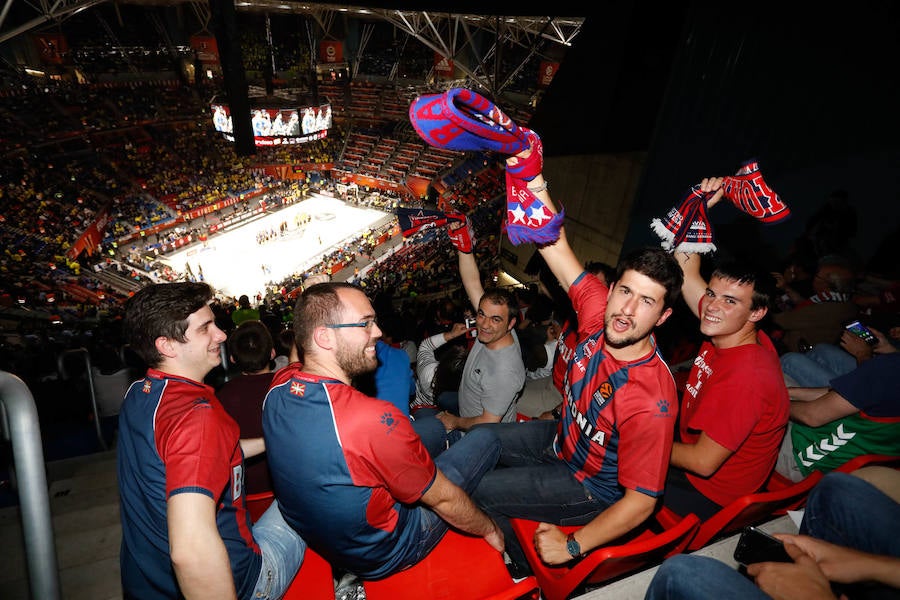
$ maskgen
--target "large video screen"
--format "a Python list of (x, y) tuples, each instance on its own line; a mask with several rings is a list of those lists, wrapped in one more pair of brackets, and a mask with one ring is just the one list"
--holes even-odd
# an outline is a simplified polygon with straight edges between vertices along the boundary
[[(269, 108), (255, 107), (250, 110), (250, 117), (255, 143), (258, 146), (297, 144), (327, 137), (327, 131), (332, 125), (332, 110), (329, 103), (317, 107), (289, 108)], [(213, 123), (215, 130), (221, 132), (229, 141), (234, 141), (232, 117), (228, 105), (222, 104), (211, 104)]]

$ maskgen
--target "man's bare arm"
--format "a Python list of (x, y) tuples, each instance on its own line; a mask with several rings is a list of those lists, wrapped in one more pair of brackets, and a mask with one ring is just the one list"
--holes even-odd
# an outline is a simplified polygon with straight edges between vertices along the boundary
[(503, 552), (504, 546), (503, 534), (491, 518), (477, 507), (464, 490), (449, 480), (438, 469), (434, 482), (421, 498), (422, 502), (436, 512), (443, 520), (457, 528), (472, 534), (484, 537), (487, 542), (499, 552)]
[(167, 503), (167, 518), (171, 561), (182, 593), (186, 599), (208, 598), (236, 599), (236, 593), (228, 555), (216, 525), (216, 505), (213, 499), (201, 493), (180, 493), (170, 497)]
[(690, 471), (703, 477), (709, 477), (734, 453), (713, 440), (705, 432), (701, 432), (697, 442), (693, 444), (687, 444), (679, 442), (674, 442), (670, 462), (673, 466)]
[(459, 271), (462, 283), (473, 308), (477, 310), (484, 291), (479, 270), (474, 257), (474, 253), (468, 253), (457, 251), (458, 257)]
[[(603, 545), (624, 535), (645, 521), (652, 513), (656, 505), (656, 498), (631, 489), (626, 489), (623, 497), (601, 513), (585, 526), (574, 533), (574, 538), (579, 544), (583, 553)], [(542, 559), (549, 564), (560, 564), (573, 560), (566, 547), (567, 536), (556, 526), (546, 523), (541, 523), (535, 533), (535, 545)]]

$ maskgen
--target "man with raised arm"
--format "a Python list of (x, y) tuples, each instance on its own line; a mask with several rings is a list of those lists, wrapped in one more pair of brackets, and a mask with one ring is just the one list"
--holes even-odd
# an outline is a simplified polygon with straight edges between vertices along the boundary
[(463, 372), (458, 395), (458, 413), (451, 408), (437, 415), (447, 430), (467, 431), (475, 425), (486, 423), (514, 422), (517, 414), (517, 399), (525, 385), (525, 371), (520, 344), (515, 329), (518, 317), (518, 304), (514, 294), (499, 288), (484, 289), (473, 251), (471, 227), (467, 220), (463, 220), (458, 227), (450, 229), (451, 240), (457, 249), (460, 276), (471, 305), (476, 308), (476, 340), (469, 352)]
[[(682, 274), (672, 256), (660, 249), (641, 249), (619, 260), (616, 282), (609, 287), (584, 269), (570, 247), (542, 176), (540, 140), (532, 133), (530, 148), (507, 161), (508, 226), (517, 226), (515, 242), (532, 241), (569, 296), (577, 315), (578, 335), (563, 375), (561, 419), (490, 426), (502, 440), (501, 466), (484, 477), (473, 497), (498, 523), (506, 534), (511, 573), (527, 572), (527, 561), (511, 530), (508, 518), (517, 517), (541, 521), (533, 540), (542, 559), (549, 564), (562, 564), (624, 535), (650, 517), (663, 490), (677, 413), (677, 398), (673, 379), (656, 346), (652, 331), (669, 317), (682, 285)], [(556, 525), (577, 524), (585, 526), (567, 537)], [(546, 231), (556, 223), (558, 230)]]
[[(701, 274), (701, 255), (676, 250), (675, 255), (684, 273), (683, 298), (700, 321), (700, 331), (708, 338), (701, 346), (688, 379), (680, 410), (679, 440), (673, 446), (664, 504), (678, 514), (694, 513), (702, 519), (707, 518), (738, 497), (755, 492), (763, 487), (775, 464), (789, 416), (789, 400), (776, 351), (770, 339), (758, 326), (767, 313), (773, 281), (767, 285), (768, 274), (735, 264), (719, 264), (707, 283)], [(723, 178), (709, 178), (702, 181), (699, 191), (708, 196), (707, 207), (714, 205), (723, 195)]]

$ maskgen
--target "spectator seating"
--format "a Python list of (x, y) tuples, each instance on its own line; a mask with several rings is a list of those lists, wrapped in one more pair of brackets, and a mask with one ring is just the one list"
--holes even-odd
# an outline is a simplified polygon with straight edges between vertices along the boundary
[[(800, 482), (775, 490), (758, 492), (740, 497), (700, 524), (696, 534), (688, 545), (687, 550), (692, 551), (700, 549), (715, 540), (739, 530), (746, 526), (762, 522), (786, 511), (796, 509), (804, 504), (809, 492), (824, 477), (821, 472), (816, 471)], [(680, 517), (663, 506), (656, 514), (656, 519), (665, 529), (671, 529), (679, 522)]]
[[(575, 591), (585, 586), (604, 583), (620, 576), (661, 563), (666, 558), (683, 551), (696, 533), (701, 521), (696, 515), (690, 514), (678, 521), (673, 527), (657, 532), (648, 527), (643, 528), (612, 544), (595, 549), (580, 560), (560, 565), (547, 565), (541, 559), (533, 543), (537, 522), (525, 519), (510, 519), (513, 529), (525, 553), (529, 564), (537, 579), (543, 600), (565, 600)], [(562, 530), (567, 533), (579, 530), (578, 526), (562, 526)]]
[(540, 591), (535, 576), (530, 576), (517, 583), (513, 582), (504, 564), (501, 554), (489, 546), (483, 538), (467, 536), (450, 529), (432, 552), (424, 560), (413, 566), (379, 581), (363, 581), (367, 600), (404, 600), (465, 598), (472, 600), (514, 600), (521, 599), (538, 600)]

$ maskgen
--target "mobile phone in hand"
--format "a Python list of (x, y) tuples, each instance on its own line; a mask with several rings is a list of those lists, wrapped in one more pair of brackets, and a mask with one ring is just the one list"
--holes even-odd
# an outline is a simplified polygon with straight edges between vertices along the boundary
[(733, 555), (735, 561), (744, 566), (761, 562), (794, 562), (784, 547), (783, 542), (753, 526), (744, 528), (739, 539)]
[(845, 325), (845, 329), (864, 340), (869, 345), (874, 346), (878, 344), (878, 340), (876, 336), (858, 320), (855, 320)]

